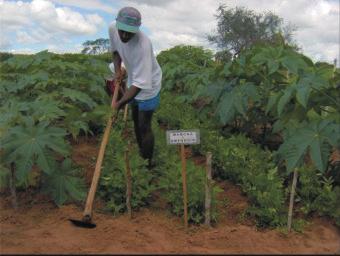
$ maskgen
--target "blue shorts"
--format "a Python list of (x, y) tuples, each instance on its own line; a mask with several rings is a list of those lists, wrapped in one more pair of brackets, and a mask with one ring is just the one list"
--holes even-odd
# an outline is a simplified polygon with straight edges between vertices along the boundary
[(160, 102), (160, 91), (155, 97), (145, 100), (140, 100), (134, 99), (129, 103), (134, 106), (138, 106), (138, 110), (141, 111), (149, 111), (154, 110), (159, 106)]

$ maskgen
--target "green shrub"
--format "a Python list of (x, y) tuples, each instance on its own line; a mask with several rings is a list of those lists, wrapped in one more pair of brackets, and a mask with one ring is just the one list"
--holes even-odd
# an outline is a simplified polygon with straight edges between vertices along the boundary
[[(200, 120), (196, 118), (197, 114), (195, 110), (190, 104), (181, 102), (175, 99), (173, 95), (164, 92), (162, 100), (162, 108), (156, 114), (158, 120), (167, 125), (169, 129), (186, 129), (199, 128), (201, 136), (201, 144), (192, 146), (194, 152), (205, 155), (208, 151), (212, 152), (215, 169), (215, 177), (222, 179), (229, 179), (240, 186), (250, 199), (251, 205), (247, 211), (251, 216), (255, 216), (259, 226), (281, 226), (286, 220), (286, 214), (284, 204), (286, 196), (283, 187), (283, 180), (279, 175), (275, 166), (272, 155), (269, 151), (262, 150), (260, 147), (252, 143), (251, 140), (242, 135), (232, 136), (229, 138), (224, 137), (214, 126), (215, 122), (210, 120), (206, 121)], [(168, 152), (167, 156), (171, 155)]]
[[(188, 221), (195, 223), (202, 223), (204, 220), (204, 215), (205, 207), (204, 209), (205, 197), (205, 181), (206, 177), (204, 167), (196, 166), (191, 160), (187, 160), (186, 163), (187, 195), (188, 199)], [(178, 216), (183, 216), (183, 205), (182, 174), (181, 161), (179, 157), (171, 157), (171, 165), (169, 161), (168, 169), (164, 169), (163, 176), (161, 176), (159, 183), (165, 197), (171, 208), (171, 212)], [(216, 200), (217, 193), (222, 190), (216, 186), (213, 186), (212, 197), (211, 217), (212, 221), (217, 221), (217, 198)]]
[[(105, 201), (109, 210), (115, 215), (126, 211), (126, 178), (124, 153), (128, 146), (127, 142), (121, 135), (122, 127), (116, 127), (111, 133), (109, 143), (106, 150), (103, 168), (103, 172), (100, 183), (100, 195)], [(156, 188), (151, 182), (153, 178), (151, 171), (146, 168), (147, 164), (147, 161), (140, 157), (135, 143), (131, 143), (129, 147), (129, 163), (131, 171), (132, 187), (131, 208), (137, 209), (148, 204), (151, 194)]]
[[(183, 216), (183, 193), (182, 191), (181, 160), (179, 156), (179, 150), (178, 146), (171, 145), (167, 145), (165, 131), (159, 128), (155, 119), (153, 125), (153, 129), (155, 136), (155, 151), (154, 156), (156, 164), (156, 171), (159, 178), (159, 188), (166, 201), (169, 205), (172, 213), (178, 216)], [(201, 223), (204, 219), (205, 182), (205, 171), (203, 167), (195, 165), (189, 158), (187, 161), (187, 184), (188, 206), (188, 221), (195, 223)], [(212, 212), (211, 219), (216, 222), (217, 219), (217, 193), (221, 190), (215, 185), (213, 185), (212, 202)]]
[(300, 202), (301, 206), (300, 211), (307, 215), (311, 213), (316, 212), (322, 216), (328, 216), (334, 218), (336, 222), (336, 224), (340, 226), (340, 187), (333, 185), (333, 178), (327, 178), (319, 171), (314, 168), (309, 167), (304, 167), (299, 169), (299, 181), (297, 189), (297, 198)]
[(277, 167), (267, 171), (262, 172), (250, 172), (249, 175), (244, 177), (241, 185), (243, 189), (246, 193), (252, 203), (251, 207), (246, 211), (251, 215), (257, 217), (257, 225), (260, 226), (272, 226), (272, 227), (285, 225), (286, 219), (286, 210), (284, 206), (285, 196), (283, 188), (283, 182), (277, 173)]
[(213, 60), (213, 54), (210, 50), (206, 50), (200, 47), (181, 45), (161, 52), (157, 57), (158, 60), (162, 68), (163, 74), (163, 78), (162, 82), (163, 86), (163, 90), (176, 92), (182, 95), (178, 96), (190, 101), (193, 95), (197, 93), (200, 88), (204, 88), (209, 81), (210, 73), (207, 71), (212, 71), (212, 68), (215, 64)]
[(249, 139), (241, 135), (226, 138), (220, 137), (215, 139), (219, 140), (212, 149), (214, 159), (219, 171), (217, 174), (220, 178), (226, 179), (231, 179), (234, 183), (239, 184), (250, 200), (251, 206), (248, 210), (249, 214), (256, 217), (259, 226), (277, 226), (282, 225), (285, 220), (285, 207), (284, 209), (285, 196), (283, 188), (283, 179), (280, 177), (272, 159), (271, 152), (262, 150), (259, 146), (254, 145)]

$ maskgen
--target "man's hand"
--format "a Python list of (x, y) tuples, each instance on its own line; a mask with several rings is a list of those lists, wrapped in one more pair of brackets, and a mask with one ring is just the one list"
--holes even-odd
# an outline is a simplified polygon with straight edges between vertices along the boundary
[(126, 71), (122, 66), (120, 70), (118, 70), (118, 71), (115, 75), (115, 84), (117, 84), (119, 82), (121, 84), (126, 75)]
[(117, 118), (119, 110), (120, 109), (119, 104), (118, 102), (114, 102), (113, 104), (112, 102), (112, 111), (113, 109), (112, 114), (112, 118), (114, 121), (116, 117)]
[(118, 101), (112, 103), (112, 107), (117, 113), (121, 107), (121, 103)]
[(118, 100), (124, 93), (126, 88), (125, 82), (123, 82), (123, 81), (126, 76), (126, 70), (122, 67), (121, 71), (113, 77), (105, 79), (106, 87), (105, 85), (105, 90), (108, 95), (112, 97), (114, 93), (115, 87), (118, 83), (120, 83), (120, 87)]

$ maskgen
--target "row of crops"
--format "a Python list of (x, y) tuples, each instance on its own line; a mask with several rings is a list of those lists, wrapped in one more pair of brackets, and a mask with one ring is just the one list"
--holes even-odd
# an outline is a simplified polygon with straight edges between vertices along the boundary
[(251, 205), (247, 213), (256, 217), (259, 225), (280, 226), (286, 224), (290, 189), (294, 170), (300, 176), (297, 188), (297, 212), (306, 215), (314, 213), (331, 216), (339, 223), (340, 206), (340, 169), (339, 158), (335, 157), (340, 145), (340, 71), (327, 63), (314, 63), (307, 57), (284, 45), (275, 46), (257, 46), (243, 53), (233, 61), (228, 63), (217, 63), (213, 61), (212, 54), (204, 49), (187, 46), (179, 46), (161, 53), (158, 57), (164, 71), (164, 95), (170, 94), (168, 104), (163, 104), (158, 114), (159, 118), (166, 123), (183, 128), (200, 127), (202, 136), (202, 143), (197, 149), (197, 153), (204, 154), (208, 151), (212, 151), (216, 171), (215, 176), (219, 179), (230, 179), (239, 184), (250, 200)]
[[(180, 161), (176, 147), (166, 145), (165, 129), (200, 129), (202, 144), (191, 147), (194, 155), (204, 155), (209, 151), (213, 153), (214, 179), (222, 181), (228, 179), (240, 186), (249, 199), (249, 207), (244, 215), (256, 218), (258, 226), (286, 226), (289, 195), (293, 172), (298, 173), (298, 178), (295, 213), (306, 216), (314, 214), (329, 216), (340, 226), (340, 172), (339, 159), (334, 157), (340, 145), (340, 71), (327, 63), (314, 63), (306, 57), (283, 45), (272, 46), (257, 46), (243, 53), (231, 62), (221, 63), (214, 61), (212, 53), (201, 48), (189, 46), (178, 46), (160, 53), (157, 57), (163, 71), (163, 87), (161, 97), (161, 106), (155, 115), (153, 126), (156, 139), (155, 156), (156, 168), (149, 172), (144, 161), (139, 155), (133, 135), (131, 119), (126, 125), (119, 123), (113, 128), (106, 154), (98, 193), (106, 203), (106, 209), (116, 215), (126, 211), (125, 165), (124, 154), (129, 148), (132, 174), (132, 207), (137, 208), (148, 205), (156, 191), (160, 191), (172, 213), (181, 216), (183, 211), (181, 185)], [(14, 184), (17, 190), (33, 187), (49, 194), (59, 206), (71, 199), (83, 200), (86, 192), (82, 177), (81, 169), (72, 163), (70, 141), (86, 135), (100, 136), (106, 119), (111, 113), (109, 99), (104, 90), (104, 79), (109, 73), (105, 56), (69, 55), (55, 55), (45, 51), (31, 56), (14, 56), (1, 61), (0, 87), (1, 187), (7, 187)], [(188, 160), (188, 193), (189, 221), (200, 224), (204, 219), (204, 192), (205, 170)], [(213, 188), (213, 220), (218, 221), (219, 216), (217, 194), (221, 189), (215, 184)]]
[(14, 183), (19, 190), (30, 187), (41, 188), (43, 192), (50, 194), (56, 203), (60, 205), (70, 198), (81, 199), (85, 196), (83, 183), (78, 175), (80, 170), (72, 162), (70, 140), (83, 134), (96, 132), (96, 129), (101, 129), (101, 120), (105, 114), (110, 113), (109, 99), (103, 88), (104, 77), (109, 71), (105, 62), (85, 55), (56, 55), (44, 51), (35, 55), (29, 56), (20, 55), (11, 57), (1, 62), (0, 87), (0, 106), (1, 182), (2, 188)]

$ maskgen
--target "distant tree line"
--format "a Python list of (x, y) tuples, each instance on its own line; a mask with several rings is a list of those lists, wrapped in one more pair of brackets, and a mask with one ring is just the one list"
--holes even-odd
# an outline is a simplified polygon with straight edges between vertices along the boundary
[(88, 40), (82, 44), (83, 48), (83, 49), (81, 52), (81, 53), (86, 54), (96, 55), (105, 53), (109, 52), (110, 48), (110, 43), (109, 39), (99, 38), (100, 39), (92, 40)]

